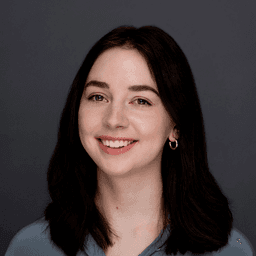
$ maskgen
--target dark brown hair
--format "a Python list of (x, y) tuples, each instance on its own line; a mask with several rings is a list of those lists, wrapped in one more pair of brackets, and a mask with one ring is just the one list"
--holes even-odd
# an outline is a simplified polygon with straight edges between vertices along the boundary
[[(155, 26), (145, 26), (138, 28), (131, 26), (121, 26), (114, 29), (101, 38), (91, 49), (83, 62), (72, 84), (62, 114), (59, 126), (57, 144), (50, 160), (47, 174), (48, 190), (52, 201), (47, 206), (43, 214), (49, 225), (52, 242), (62, 250), (67, 256), (75, 256), (79, 250), (83, 251), (87, 246), (86, 239), (90, 233), (99, 246), (104, 250), (113, 244), (110, 238), (113, 233), (108, 222), (95, 206), (94, 198), (97, 186), (96, 165), (81, 144), (78, 132), (78, 111), (86, 79), (92, 66), (99, 55), (108, 49), (115, 47), (121, 47), (125, 49), (137, 49), (144, 58), (157, 85), (161, 100), (166, 110), (176, 125), (180, 135), (177, 149), (172, 152), (167, 139), (163, 150), (161, 170), (163, 184), (164, 216), (164, 228), (169, 227), (170, 235), (164, 244), (166, 255), (176, 255), (178, 251), (183, 254), (189, 251), (196, 253), (202, 253), (216, 251), (227, 245), (233, 224), (233, 217), (229, 206), (230, 201), (223, 193), (209, 169), (204, 124), (200, 103), (192, 72), (188, 62), (183, 52), (173, 38), (161, 29)], [(168, 226), (168, 212), (170, 216), (170, 225)]]

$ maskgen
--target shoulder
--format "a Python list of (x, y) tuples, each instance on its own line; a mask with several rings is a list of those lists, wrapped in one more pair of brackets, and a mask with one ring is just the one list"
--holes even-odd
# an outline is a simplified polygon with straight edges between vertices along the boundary
[(5, 256), (30, 256), (37, 255), (37, 256), (41, 255), (64, 256), (64, 253), (58, 248), (51, 243), (50, 237), (49, 230), (46, 230), (48, 223), (42, 218), (23, 228), (14, 236), (10, 243)]
[(254, 248), (253, 247), (248, 238), (240, 231), (237, 228), (233, 227), (230, 237), (228, 245), (223, 248), (217, 252), (213, 253), (213, 256), (255, 256)]

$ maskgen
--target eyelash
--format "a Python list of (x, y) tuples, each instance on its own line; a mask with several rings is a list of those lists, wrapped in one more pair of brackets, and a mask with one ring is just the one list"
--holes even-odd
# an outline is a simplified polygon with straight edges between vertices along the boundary
[[(96, 96), (100, 96), (104, 98), (104, 96), (96, 94), (91, 96), (88, 98), (88, 100), (97, 102), (99, 102), (91, 99)], [(137, 100), (142, 100), (146, 102), (147, 102), (148, 105), (143, 105), (139, 104), (139, 105), (148, 107), (151, 106), (152, 106), (152, 104), (145, 100), (140, 98), (136, 99)]]

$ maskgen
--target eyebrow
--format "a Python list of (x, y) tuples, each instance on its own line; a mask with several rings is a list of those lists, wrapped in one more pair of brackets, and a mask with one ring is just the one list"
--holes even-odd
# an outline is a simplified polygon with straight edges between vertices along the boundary
[[(151, 91), (155, 93), (158, 97), (160, 97), (158, 92), (153, 88), (151, 86), (145, 85), (132, 85), (134, 86), (129, 86), (128, 89), (130, 91), (137, 91), (135, 92), (144, 91)], [(92, 80), (86, 84), (84, 88), (84, 90), (89, 87), (91, 86), (95, 86), (101, 88), (108, 89), (110, 88), (108, 84), (105, 82), (103, 82), (95, 80)]]

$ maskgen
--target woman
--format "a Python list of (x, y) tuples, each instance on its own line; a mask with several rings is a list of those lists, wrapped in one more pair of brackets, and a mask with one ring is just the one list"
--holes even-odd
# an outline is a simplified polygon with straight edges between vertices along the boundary
[[(138, 29), (132, 26), (122, 26), (113, 30), (101, 38), (88, 53), (75, 78), (67, 98), (60, 122), (57, 144), (49, 164), (47, 179), (49, 192), (52, 200), (44, 211), (44, 216), (50, 230), (51, 243), (67, 255), (74, 255), (83, 250), (87, 252), (93, 239), (99, 249), (95, 255), (140, 255), (176, 255), (178, 251), (183, 254), (187, 252), (200, 253), (217, 251), (227, 245), (230, 237), (233, 223), (233, 217), (229, 206), (230, 202), (223, 193), (209, 169), (208, 163), (204, 124), (200, 103), (193, 76), (185, 55), (171, 36), (155, 26), (145, 26)], [(150, 249), (153, 242), (157, 244), (160, 251)], [(115, 140), (121, 140), (119, 145)]]

